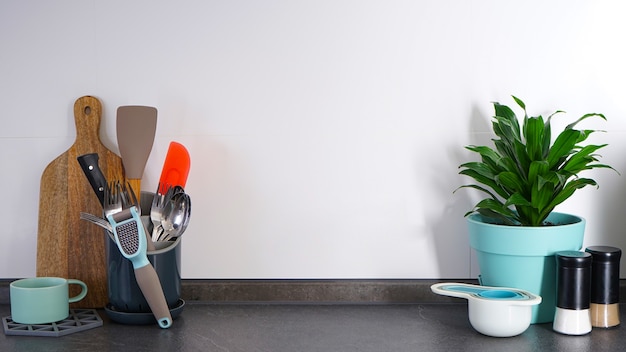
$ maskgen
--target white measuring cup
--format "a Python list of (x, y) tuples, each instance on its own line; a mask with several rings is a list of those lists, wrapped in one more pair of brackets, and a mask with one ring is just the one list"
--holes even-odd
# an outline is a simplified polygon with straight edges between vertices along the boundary
[(521, 334), (529, 327), (532, 314), (532, 306), (541, 303), (541, 297), (526, 291), (513, 288), (483, 286), (460, 283), (439, 283), (431, 286), (431, 290), (435, 293), (441, 295), (467, 299), (469, 319), (473, 328), (482, 334), (495, 337), (509, 337)]

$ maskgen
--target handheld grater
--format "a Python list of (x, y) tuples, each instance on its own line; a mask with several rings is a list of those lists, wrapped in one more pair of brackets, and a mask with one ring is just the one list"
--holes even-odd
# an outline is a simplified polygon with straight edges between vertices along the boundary
[(165, 299), (161, 285), (157, 274), (147, 257), (147, 242), (143, 224), (135, 206), (133, 206), (107, 217), (112, 226), (115, 240), (122, 255), (131, 261), (134, 269), (136, 280), (158, 323), (161, 328), (169, 328), (172, 323), (171, 315)]

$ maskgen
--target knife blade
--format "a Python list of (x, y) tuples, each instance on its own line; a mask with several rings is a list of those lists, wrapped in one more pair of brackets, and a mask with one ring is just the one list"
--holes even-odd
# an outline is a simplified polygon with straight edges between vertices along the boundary
[(107, 181), (98, 164), (99, 157), (97, 153), (92, 153), (88, 154), (85, 154), (77, 157), (78, 162), (86, 177), (99, 200), (101, 205), (105, 204), (104, 203), (104, 188), (107, 183)]

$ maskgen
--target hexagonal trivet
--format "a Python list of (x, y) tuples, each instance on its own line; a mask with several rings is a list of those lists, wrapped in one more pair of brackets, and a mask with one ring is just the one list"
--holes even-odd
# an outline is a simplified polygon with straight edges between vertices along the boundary
[(2, 318), (5, 335), (38, 336), (59, 337), (78, 332), (102, 326), (103, 322), (95, 309), (71, 309), (69, 317), (61, 321), (47, 324), (21, 324), (13, 322), (10, 316)]

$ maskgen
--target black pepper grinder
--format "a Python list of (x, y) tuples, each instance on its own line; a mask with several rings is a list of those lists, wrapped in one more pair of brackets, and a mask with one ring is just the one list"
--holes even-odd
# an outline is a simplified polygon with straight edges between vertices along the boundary
[(586, 248), (586, 251), (592, 255), (591, 293), (591, 322), (593, 327), (609, 328), (620, 325), (619, 310), (619, 275), (621, 252), (619, 248), (607, 246), (593, 246)]
[(575, 251), (563, 251), (556, 253), (557, 269), (557, 305), (553, 325), (553, 329), (558, 332), (569, 335), (584, 335), (592, 331), (590, 309), (591, 271), (592, 257), (590, 253)]

